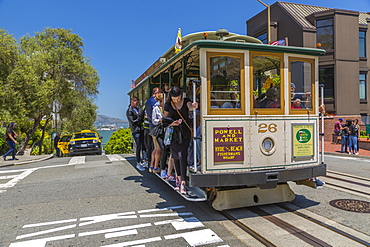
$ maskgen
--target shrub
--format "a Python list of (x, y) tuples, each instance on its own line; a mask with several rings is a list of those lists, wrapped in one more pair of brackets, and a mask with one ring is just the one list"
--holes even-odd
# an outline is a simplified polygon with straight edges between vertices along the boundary
[(129, 128), (123, 128), (114, 132), (104, 147), (105, 153), (108, 154), (117, 154), (132, 153), (132, 144), (131, 132)]

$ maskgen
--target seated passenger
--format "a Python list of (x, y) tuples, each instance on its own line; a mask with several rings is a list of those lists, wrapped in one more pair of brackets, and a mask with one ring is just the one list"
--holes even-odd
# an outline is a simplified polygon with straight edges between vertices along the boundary
[(221, 107), (222, 108), (234, 108), (233, 104), (232, 103), (227, 101), (226, 103), (225, 101)]
[(307, 108), (306, 103), (307, 102), (308, 104), (309, 100), (308, 99), (311, 95), (311, 93), (310, 92), (304, 93), (297, 93), (295, 92), (296, 88), (295, 84), (292, 81), (291, 86), (291, 100), (292, 106), (296, 100), (297, 99), (301, 100), (300, 101), (300, 106), (302, 107), (297, 109), (303, 109)]
[(302, 109), (301, 102), (302, 101), (298, 98), (297, 97), (293, 103), (292, 102), (291, 108), (294, 109)]
[(217, 102), (215, 98), (214, 94), (211, 93), (211, 108), (220, 108), (220, 107)]
[(280, 106), (280, 102), (277, 97), (277, 93), (275, 89), (271, 87), (266, 92), (266, 97), (262, 100), (259, 103), (259, 108), (279, 108)]
[(234, 92), (233, 91), (230, 95), (231, 101), (232, 99), (232, 103), (234, 107), (235, 108), (241, 108), (240, 102), (239, 99), (238, 94)]

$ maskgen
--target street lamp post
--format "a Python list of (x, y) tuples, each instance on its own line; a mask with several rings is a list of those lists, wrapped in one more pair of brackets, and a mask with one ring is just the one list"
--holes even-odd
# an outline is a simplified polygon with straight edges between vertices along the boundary
[(267, 7), (267, 34), (268, 38), (267, 36), (268, 42), (266, 43), (270, 44), (271, 40), (270, 27), (270, 7), (269, 3), (268, 5), (263, 2), (260, 0), (257, 1), (259, 2), (266, 7)]

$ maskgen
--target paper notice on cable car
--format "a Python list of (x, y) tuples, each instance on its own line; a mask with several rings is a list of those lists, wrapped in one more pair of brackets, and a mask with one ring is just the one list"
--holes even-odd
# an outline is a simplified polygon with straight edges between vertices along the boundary
[(214, 128), (213, 131), (214, 153), (214, 163), (235, 162), (244, 162), (244, 148), (243, 131), (243, 127), (232, 127), (228, 128)]
[(314, 129), (314, 125), (312, 124), (293, 124), (292, 128), (293, 132), (293, 158), (310, 157), (314, 156), (314, 137), (313, 133)]

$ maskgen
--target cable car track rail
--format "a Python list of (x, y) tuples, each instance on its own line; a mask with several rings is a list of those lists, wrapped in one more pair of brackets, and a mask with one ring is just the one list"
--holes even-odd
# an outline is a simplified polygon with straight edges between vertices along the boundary
[(289, 203), (278, 203), (276, 205), (288, 211), (289, 212), (294, 213), (294, 214), (304, 218), (305, 219), (309, 220), (332, 231), (337, 233), (350, 239), (366, 246), (370, 246), (370, 242), (365, 241), (360, 239), (357, 237), (347, 233), (342, 230), (339, 229), (329, 225), (312, 217), (293, 209), (285, 205)]
[[(220, 211), (221, 214), (233, 223), (265, 246), (280, 246), (281, 241), (290, 241), (295, 242), (297, 238), (309, 245), (316, 246), (336, 246), (339, 242), (333, 243), (333, 241), (343, 241), (350, 245), (359, 244), (365, 246), (370, 246), (370, 237), (367, 235), (333, 221), (290, 203), (279, 203), (267, 206), (258, 206), (233, 210), (228, 210)], [(289, 235), (286, 236), (278, 230), (274, 229), (270, 226), (266, 226), (267, 231), (258, 230), (260, 225), (266, 225), (266, 221), (270, 222), (280, 229), (286, 231)], [(320, 231), (323, 235), (316, 235), (315, 231)], [(259, 216), (258, 220), (255, 216)], [(302, 211), (306, 211), (304, 214)], [(250, 213), (254, 215), (252, 217)]]
[(219, 211), (219, 213), (225, 217), (241, 229), (250, 235), (262, 244), (266, 246), (272, 247), (277, 246), (265, 238), (249, 227), (244, 224), (236, 218), (230, 214), (225, 211)]
[(342, 191), (348, 192), (368, 198), (370, 198), (370, 179), (349, 174), (333, 171), (327, 171), (327, 175), (323, 177), (323, 180), (329, 188), (338, 189)]

